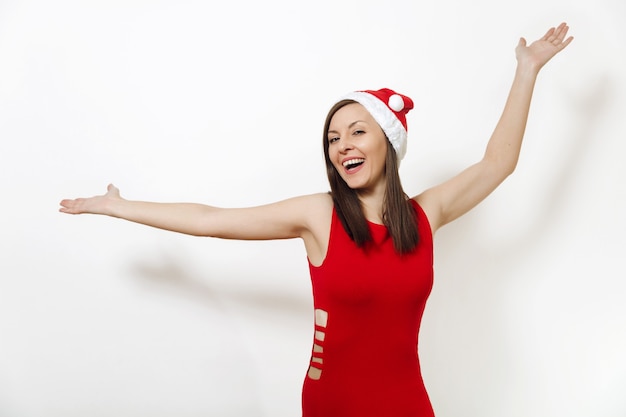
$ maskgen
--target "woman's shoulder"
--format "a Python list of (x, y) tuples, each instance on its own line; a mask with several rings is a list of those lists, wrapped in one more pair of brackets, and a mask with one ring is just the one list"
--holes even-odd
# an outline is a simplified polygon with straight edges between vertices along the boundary
[(330, 193), (317, 193), (299, 197), (301, 206), (305, 212), (307, 225), (306, 230), (303, 234), (303, 238), (309, 260), (314, 265), (320, 265), (325, 257), (327, 252), (333, 213), (333, 201)]
[(423, 215), (427, 221), (431, 232), (433, 235), (438, 229), (438, 216), (439, 212), (438, 207), (435, 200), (430, 196), (428, 192), (424, 192), (412, 198), (411, 199), (412, 203), (417, 207), (418, 213)]
[(296, 200), (298, 204), (308, 208), (312, 210), (332, 210), (333, 206), (333, 201), (330, 193), (326, 192), (320, 192), (311, 194), (301, 195), (292, 199)]
[(334, 204), (330, 193), (324, 193), (323, 192), (300, 196), (301, 202), (304, 209), (307, 213), (307, 217), (314, 219), (319, 219), (329, 221), (332, 215)]
[(282, 201), (276, 204), (276, 213), (286, 218), (292, 219), (293, 222), (298, 224), (305, 229), (308, 229), (316, 234), (325, 229), (329, 226), (332, 219), (333, 205), (333, 201), (330, 193), (316, 193), (297, 196)]

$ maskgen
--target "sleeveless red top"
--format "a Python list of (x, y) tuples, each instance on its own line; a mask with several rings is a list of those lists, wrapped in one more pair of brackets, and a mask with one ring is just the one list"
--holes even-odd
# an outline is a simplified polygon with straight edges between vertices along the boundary
[(420, 242), (410, 254), (398, 255), (385, 226), (369, 223), (373, 241), (364, 248), (358, 248), (345, 231), (335, 211), (333, 211), (328, 251), (322, 265), (318, 267), (309, 264), (313, 290), (315, 313), (315, 335), (309, 371), (304, 381), (302, 397), (303, 417), (433, 417), (434, 413), (422, 379), (418, 355), (418, 334), (423, 311), (433, 283), (433, 253), (432, 234), (425, 214), (416, 202), (411, 200), (417, 215)]

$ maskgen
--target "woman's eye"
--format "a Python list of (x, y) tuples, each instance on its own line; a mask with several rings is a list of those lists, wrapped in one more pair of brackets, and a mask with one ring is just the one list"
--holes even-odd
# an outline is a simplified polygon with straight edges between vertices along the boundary
[(366, 133), (362, 130), (356, 130), (355, 132), (354, 130), (354, 135), (360, 135), (364, 133)]
[(328, 139), (328, 141), (329, 143), (333, 143), (339, 140), (339, 138), (337, 137), (332, 137)]

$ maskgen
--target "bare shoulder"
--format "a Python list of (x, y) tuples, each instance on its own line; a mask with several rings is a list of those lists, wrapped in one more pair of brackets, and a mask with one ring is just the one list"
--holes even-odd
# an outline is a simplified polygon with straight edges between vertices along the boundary
[(427, 218), (433, 234), (436, 232), (441, 225), (441, 212), (439, 200), (436, 196), (436, 191), (432, 189), (429, 189), (413, 197), (412, 199), (417, 202), (424, 212)]
[(332, 197), (327, 193), (320, 193), (299, 197), (302, 203), (306, 206), (305, 210), (307, 221), (307, 226), (302, 235), (308, 257), (310, 262), (315, 265), (320, 265), (323, 261), (327, 252), (331, 226), (333, 209), (333, 204)]
[(296, 197), (292, 197), (292, 200), (295, 201), (309, 205), (313, 205), (319, 208), (323, 206), (330, 207), (332, 208), (332, 199), (329, 193), (318, 192), (320, 193), (306, 194), (308, 195), (301, 195)]
[(283, 221), (293, 225), (297, 225), (301, 233), (311, 233), (317, 237), (326, 230), (330, 225), (332, 214), (333, 204), (332, 197), (327, 193), (315, 193), (290, 198), (276, 203), (271, 204), (265, 207), (273, 212), (272, 217), (279, 217)]
[(328, 193), (319, 193), (305, 195), (298, 197), (306, 204), (311, 206), (311, 208), (319, 210), (332, 210), (333, 206), (332, 196)]
[(319, 227), (325, 228), (330, 225), (330, 222), (332, 217), (333, 203), (332, 198), (329, 193), (317, 193), (298, 197), (297, 198), (299, 207), (306, 215), (309, 225), (312, 229)]

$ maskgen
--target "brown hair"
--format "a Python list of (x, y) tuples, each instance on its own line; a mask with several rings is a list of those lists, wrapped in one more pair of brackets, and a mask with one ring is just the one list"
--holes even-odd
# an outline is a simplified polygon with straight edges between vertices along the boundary
[[(387, 139), (387, 152), (385, 165), (386, 185), (383, 206), (383, 222), (392, 238), (395, 250), (401, 254), (407, 253), (413, 250), (419, 241), (416, 213), (401, 185), (398, 169), (397, 153), (391, 144)], [(323, 144), (327, 174), (331, 189), (331, 194), (337, 214), (346, 232), (359, 247), (363, 247), (372, 240), (368, 225), (356, 190), (349, 187), (339, 174), (330, 160), (329, 151), (328, 132), (331, 120), (335, 113), (344, 106), (356, 102), (351, 100), (341, 100), (330, 109), (324, 125)]]

